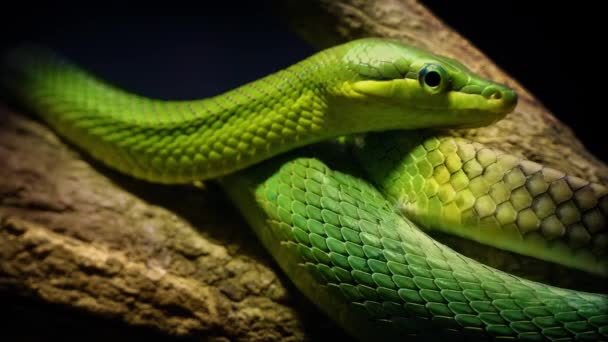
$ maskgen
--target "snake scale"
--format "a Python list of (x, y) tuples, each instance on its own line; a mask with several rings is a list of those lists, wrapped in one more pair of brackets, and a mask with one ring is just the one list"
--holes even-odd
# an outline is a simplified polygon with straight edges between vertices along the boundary
[(438, 135), (425, 129), (485, 126), (500, 119), (515, 108), (517, 97), (512, 89), (481, 78), (456, 61), (392, 41), (368, 38), (327, 49), (272, 75), (211, 98), (189, 101), (163, 101), (132, 94), (104, 82), (48, 51), (34, 47), (21, 47), (3, 57), (1, 80), (5, 90), (38, 115), (64, 137), (107, 165), (137, 178), (168, 184), (218, 179), (269, 252), (298, 288), (330, 317), (361, 340), (421, 338), (474, 339), (516, 338), (533, 340), (608, 339), (608, 299), (606, 295), (564, 289), (528, 280), (491, 268), (458, 253), (428, 236), (420, 228), (437, 230), (581, 270), (604, 277), (608, 276), (606, 218), (608, 214), (608, 190), (604, 187), (460, 138)]

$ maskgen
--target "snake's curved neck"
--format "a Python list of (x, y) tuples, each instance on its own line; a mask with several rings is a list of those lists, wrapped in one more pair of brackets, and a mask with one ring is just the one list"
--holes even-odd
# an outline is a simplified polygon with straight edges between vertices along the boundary
[[(78, 144), (108, 165), (133, 176), (155, 182), (170, 183), (183, 183), (217, 177), (246, 167), (297, 146), (302, 146), (346, 132), (337, 132), (338, 123), (329, 119), (325, 96), (328, 82), (321, 83), (338, 57), (332, 50), (312, 57), (274, 74), (214, 97), (191, 101), (167, 101), (151, 99), (126, 92), (100, 81), (81, 70), (57, 58), (26, 53), (27, 58), (14, 58), (19, 81), (31, 83), (25, 88), (22, 83), (16, 87), (18, 95), (34, 108), (46, 108), (41, 116), (67, 139)], [(31, 89), (25, 93), (19, 89)]]

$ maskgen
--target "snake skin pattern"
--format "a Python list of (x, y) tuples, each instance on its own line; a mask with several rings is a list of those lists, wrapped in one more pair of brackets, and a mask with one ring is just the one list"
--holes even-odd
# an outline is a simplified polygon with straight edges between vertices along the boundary
[(368, 170), (370, 176), (407, 216), (424, 228), (438, 230), (504, 249), (577, 268), (603, 276), (608, 276), (608, 188), (599, 184), (595, 184), (548, 167), (485, 147), (481, 144), (458, 137), (388, 133), (381, 135), (369, 135), (358, 151), (362, 166)]
[[(224, 184), (232, 198), (241, 208), (261, 239), (285, 271), (293, 278), (301, 278), (304, 272), (316, 279), (314, 288), (301, 288), (312, 298), (322, 297), (324, 293), (340, 302), (360, 320), (356, 324), (344, 318), (343, 326), (359, 335), (365, 324), (376, 326), (369, 338), (403, 339), (405, 335), (433, 338), (444, 335), (457, 339), (480, 339), (513, 337), (530, 340), (573, 338), (595, 340), (607, 337), (608, 296), (562, 289), (523, 279), (485, 266), (459, 254), (429, 237), (409, 221), (396, 213), (393, 206), (380, 192), (363, 180), (329, 168), (321, 160), (309, 158), (295, 158), (276, 169), (264, 165), (264, 176), (256, 175), (256, 171), (238, 176), (252, 180), (230, 179)], [(255, 192), (255, 200), (262, 208), (252, 209), (249, 201), (242, 196), (244, 188)], [(330, 316), (341, 318), (336, 312), (324, 307)]]
[[(461, 235), (477, 238), (482, 230), (498, 233), (504, 248), (540, 248), (538, 254), (598, 273), (604, 272), (606, 189), (462, 140), (430, 138), (417, 147), (411, 140), (363, 144), (371, 149), (362, 158), (381, 158), (377, 167), (363, 163), (374, 180), (398, 205), (391, 201), (363, 179), (351, 175), (364, 173), (353, 166), (348, 173), (329, 169), (327, 160), (296, 158), (277, 165), (277, 160), (233, 174), (283, 152), (341, 135), (397, 129), (476, 126), (492, 123), (512, 110), (518, 98), (512, 89), (478, 77), (458, 62), (394, 42), (368, 38), (328, 49), (277, 73), (212, 98), (190, 101), (161, 101), (133, 94), (101, 82), (82, 70), (41, 49), (20, 49), (3, 60), (0, 83), (68, 140), (111, 167), (139, 178), (162, 183), (182, 183), (223, 176), (222, 184), (279, 265), (311, 300), (353, 335), (370, 341), (382, 336), (399, 339), (406, 335), (423, 338), (504, 338), (549, 339), (568, 338), (605, 339), (608, 332), (608, 299), (606, 295), (567, 290), (523, 279), (480, 264), (430, 238), (394, 209), (403, 208), (408, 216), (436, 230), (463, 224)], [(401, 167), (402, 177), (391, 173)]]

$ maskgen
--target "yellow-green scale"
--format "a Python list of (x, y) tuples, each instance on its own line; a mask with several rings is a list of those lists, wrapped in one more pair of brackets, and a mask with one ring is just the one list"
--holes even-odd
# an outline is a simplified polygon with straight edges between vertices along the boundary
[(435, 229), (499, 248), (580, 269), (603, 276), (608, 276), (608, 223), (608, 188), (514, 156), (496, 151), (464, 139), (420, 134), (416, 135), (398, 133), (387, 133), (381, 136), (369, 135), (357, 154), (362, 160), (362, 165), (367, 168), (371, 176), (398, 205), (405, 214), (427, 229)]

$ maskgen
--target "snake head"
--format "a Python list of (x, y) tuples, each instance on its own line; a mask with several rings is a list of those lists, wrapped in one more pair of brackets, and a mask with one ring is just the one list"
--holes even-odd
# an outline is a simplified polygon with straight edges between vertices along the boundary
[(339, 84), (334, 92), (341, 105), (348, 107), (348, 115), (367, 120), (367, 130), (404, 129), (435, 127), (475, 127), (487, 125), (500, 119), (513, 110), (517, 102), (517, 94), (507, 86), (490, 81), (475, 74), (462, 64), (452, 59), (399, 43), (380, 39), (363, 39), (346, 44), (342, 59), (352, 78)]

